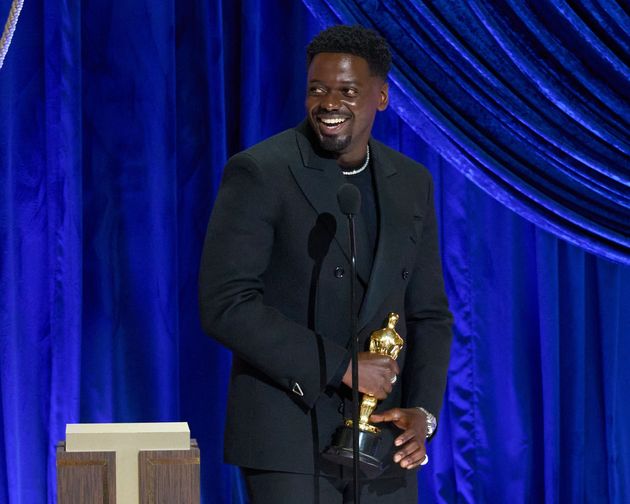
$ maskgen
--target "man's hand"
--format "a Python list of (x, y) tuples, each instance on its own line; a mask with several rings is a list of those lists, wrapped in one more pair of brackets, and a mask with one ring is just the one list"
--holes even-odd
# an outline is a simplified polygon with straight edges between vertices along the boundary
[[(395, 377), (399, 374), (400, 370), (396, 361), (387, 356), (368, 352), (360, 352), (358, 355), (359, 392), (372, 395), (380, 400), (385, 399), (392, 389)], [(350, 362), (342, 380), (348, 387), (352, 387), (352, 360)]]
[(394, 408), (378, 414), (371, 414), (370, 421), (378, 423), (381, 422), (393, 422), (395, 426), (405, 431), (395, 439), (394, 444), (401, 449), (394, 454), (394, 462), (399, 463), (402, 468), (411, 469), (417, 468), (425, 458), (426, 454), (425, 444), (427, 431), (427, 421), (426, 416), (423, 412), (416, 408)]

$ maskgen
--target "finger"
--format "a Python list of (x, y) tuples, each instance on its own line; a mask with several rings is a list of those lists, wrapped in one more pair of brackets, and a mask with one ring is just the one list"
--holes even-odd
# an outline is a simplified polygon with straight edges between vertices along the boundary
[(375, 397), (379, 400), (382, 400), (386, 398), (391, 390), (387, 391), (389, 386), (390, 390), (392, 385), (386, 380), (384, 380), (379, 376), (368, 383), (359, 381), (359, 391), (365, 394), (369, 394)]
[(428, 455), (425, 454), (425, 457), (418, 462), (413, 463), (409, 465), (407, 465), (406, 469), (411, 470), (416, 469), (427, 464), (428, 462)]
[(386, 398), (389, 394), (391, 391), (391, 383), (385, 380), (381, 380), (379, 384), (378, 385), (378, 390), (373, 394), (377, 399), (382, 400)]
[(393, 374), (398, 375), (400, 374), (400, 368), (398, 364), (395, 360), (391, 360), (391, 370)]
[(408, 443), (403, 451), (402, 449), (394, 455), (394, 462), (398, 463), (403, 468), (409, 468), (422, 463), (426, 456), (426, 450), (424, 446), (417, 443)]
[(414, 440), (404, 445), (403, 448), (398, 451), (394, 454), (394, 461), (398, 463), (404, 459), (416, 453), (420, 453), (419, 458), (420, 458), (424, 455), (425, 451), (424, 447), (418, 441)]
[(370, 395), (372, 395), (378, 399), (379, 400), (385, 400), (388, 394), (385, 390), (381, 389), (379, 389), (379, 390)]
[(425, 459), (428, 461), (426, 457), (426, 453), (422, 450), (423, 451), (419, 450), (414, 452), (400, 461), (400, 466), (408, 469), (412, 468), (418, 465), (422, 465)]
[(391, 380), (386, 378), (384, 382), (383, 387), (387, 395), (389, 395), (393, 389), (393, 385), (391, 381)]
[(379, 392), (388, 395), (390, 391), (391, 392), (392, 385), (391, 383), (385, 374), (383, 374), (378, 377), (377, 381), (377, 385), (379, 389)]
[(398, 364), (395, 360), (388, 356), (384, 355), (379, 355), (375, 360), (383, 372), (385, 374), (390, 377), (393, 375), (397, 375), (400, 374), (400, 368)]
[(413, 439), (419, 439), (420, 434), (413, 429), (407, 429), (395, 439), (394, 444), (397, 446), (401, 446)]
[(371, 420), (378, 423), (382, 422), (386, 422), (397, 421), (401, 418), (401, 413), (399, 408), (392, 408), (394, 409), (387, 410), (380, 413), (375, 413), (370, 416)]

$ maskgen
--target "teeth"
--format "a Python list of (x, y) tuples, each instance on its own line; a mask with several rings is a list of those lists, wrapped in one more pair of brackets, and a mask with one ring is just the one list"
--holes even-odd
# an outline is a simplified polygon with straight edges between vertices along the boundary
[(340, 124), (346, 121), (346, 119), (344, 118), (328, 118), (326, 119), (320, 118), (320, 121), (327, 125), (332, 126)]

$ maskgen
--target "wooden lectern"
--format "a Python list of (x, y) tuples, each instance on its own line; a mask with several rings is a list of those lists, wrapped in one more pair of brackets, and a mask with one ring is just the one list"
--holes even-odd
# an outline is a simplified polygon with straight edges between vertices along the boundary
[(57, 492), (58, 504), (173, 504), (200, 504), (200, 454), (195, 439), (191, 440), (187, 423), (138, 423), (133, 424), (68, 424), (66, 428), (66, 440), (57, 446)]

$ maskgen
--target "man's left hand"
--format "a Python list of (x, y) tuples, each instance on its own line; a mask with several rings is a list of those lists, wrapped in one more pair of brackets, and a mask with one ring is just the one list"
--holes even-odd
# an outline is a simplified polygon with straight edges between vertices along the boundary
[(427, 421), (426, 416), (423, 412), (416, 408), (394, 408), (380, 413), (371, 415), (370, 420), (377, 423), (382, 422), (393, 422), (395, 426), (404, 431), (394, 441), (394, 445), (401, 448), (394, 455), (394, 462), (399, 463), (402, 468), (411, 469), (417, 468), (424, 460), (426, 456), (426, 450), (425, 445), (427, 430)]

